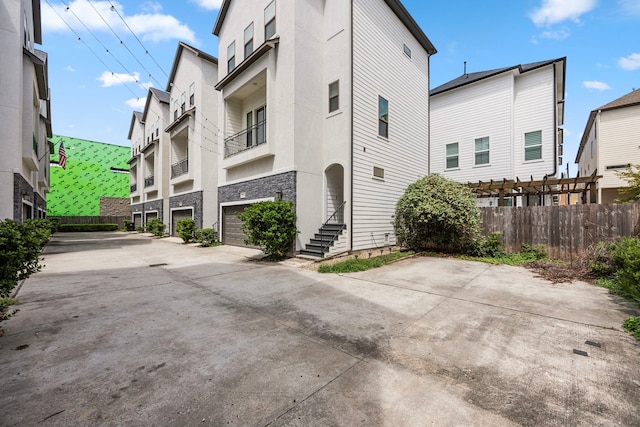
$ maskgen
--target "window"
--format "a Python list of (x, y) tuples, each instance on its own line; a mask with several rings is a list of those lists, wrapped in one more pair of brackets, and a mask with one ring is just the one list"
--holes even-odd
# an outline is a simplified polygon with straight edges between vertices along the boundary
[(246, 59), (253, 51), (253, 42), (254, 30), (253, 23), (251, 23), (244, 31), (244, 58)]
[(484, 137), (482, 138), (475, 139), (475, 165), (489, 164), (490, 157), (489, 156), (489, 137)]
[(276, 31), (276, 27), (275, 0), (266, 7), (264, 11), (265, 33), (265, 40), (267, 40), (274, 36)]
[(235, 67), (235, 41), (228, 46), (227, 53), (227, 57), (228, 73), (230, 73)]
[(411, 53), (411, 49), (405, 44), (403, 44), (403, 49), (405, 54), (406, 54), (410, 59), (412, 55)]
[(538, 160), (542, 159), (542, 144), (541, 131), (536, 131), (534, 132), (525, 133), (524, 139), (525, 153), (524, 161)]
[(384, 179), (384, 169), (379, 167), (374, 166), (373, 169), (373, 177), (381, 179)]
[(176, 98), (174, 101), (174, 120), (177, 120), (178, 116), (178, 101)]
[(379, 96), (379, 100), (378, 105), (379, 109), (378, 118), (378, 134), (384, 138), (388, 138), (388, 102), (384, 97)]
[(606, 166), (606, 170), (613, 170), (626, 169), (631, 167), (631, 164), (623, 164), (619, 165), (616, 165)]
[(446, 169), (459, 168), (459, 148), (458, 143), (452, 143), (446, 145)]
[(329, 84), (329, 113), (336, 111), (340, 108), (339, 103), (339, 80)]
[(189, 103), (190, 107), (193, 107), (195, 103), (195, 83), (192, 83), (189, 88)]
[(181, 96), (181, 102), (180, 113), (181, 115), (185, 113), (186, 109), (186, 94), (183, 92)]

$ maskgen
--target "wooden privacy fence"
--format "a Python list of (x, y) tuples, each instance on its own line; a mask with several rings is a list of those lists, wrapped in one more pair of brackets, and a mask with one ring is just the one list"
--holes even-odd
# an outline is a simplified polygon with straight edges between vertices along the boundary
[(480, 208), (483, 234), (488, 235), (494, 232), (501, 232), (506, 251), (518, 252), (524, 243), (533, 246), (541, 244), (547, 245), (550, 257), (572, 260), (582, 256), (590, 246), (602, 241), (610, 241), (625, 236), (640, 236), (640, 201), (635, 203), (600, 205), (594, 204), (563, 206), (507, 207)]
[(125, 229), (124, 220), (130, 220), (130, 216), (61, 216), (59, 217), (47, 217), (50, 218), (57, 218), (60, 220), (60, 224), (118, 224), (119, 229)]

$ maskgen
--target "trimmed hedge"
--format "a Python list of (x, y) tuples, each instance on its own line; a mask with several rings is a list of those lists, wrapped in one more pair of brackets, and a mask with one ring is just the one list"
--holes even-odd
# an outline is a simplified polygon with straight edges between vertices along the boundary
[(111, 231), (118, 231), (118, 224), (61, 224), (57, 226), (59, 232), (88, 232)]

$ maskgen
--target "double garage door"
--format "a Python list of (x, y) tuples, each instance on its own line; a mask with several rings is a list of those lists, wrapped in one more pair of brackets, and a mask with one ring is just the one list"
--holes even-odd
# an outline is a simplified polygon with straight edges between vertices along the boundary
[(248, 205), (239, 205), (235, 206), (231, 206), (223, 207), (222, 212), (222, 243), (228, 245), (250, 247), (255, 247), (250, 245), (245, 244), (244, 239), (246, 239), (246, 235), (241, 231), (242, 222), (237, 215), (242, 212)]

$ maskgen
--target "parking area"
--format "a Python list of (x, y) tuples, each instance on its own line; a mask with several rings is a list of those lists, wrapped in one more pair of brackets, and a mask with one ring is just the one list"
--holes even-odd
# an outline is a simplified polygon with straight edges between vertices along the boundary
[(45, 268), (24, 283), (19, 293), (19, 313), (4, 324), (5, 334), (0, 340), (0, 425), (301, 425), (433, 426), (452, 425), (504, 426), (517, 425), (640, 425), (640, 344), (620, 328), (625, 318), (639, 313), (635, 307), (593, 285), (578, 283), (553, 285), (525, 269), (444, 258), (415, 257), (380, 269), (345, 275), (323, 275), (290, 262), (277, 264), (258, 261), (258, 250), (226, 246), (206, 248), (126, 233), (57, 233), (45, 251)]

